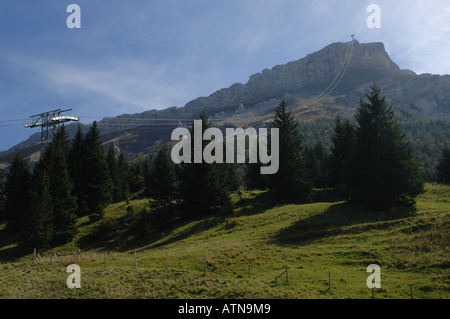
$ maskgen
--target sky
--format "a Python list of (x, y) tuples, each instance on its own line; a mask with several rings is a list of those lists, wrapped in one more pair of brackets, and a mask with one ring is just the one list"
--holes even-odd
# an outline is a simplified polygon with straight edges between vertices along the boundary
[[(360, 43), (383, 42), (392, 60), (402, 69), (409, 69), (417, 73), (450, 74), (450, 0), (314, 0), (121, 0), (2, 0), (0, 4), (0, 150), (7, 150), (39, 130), (23, 127), (32, 115), (56, 109), (72, 109), (69, 115), (78, 116), (84, 124), (109, 116), (138, 113), (148, 110), (184, 105), (197, 97), (206, 96), (235, 83), (246, 83), (251, 75), (272, 67), (302, 58), (334, 42), (349, 42), (353, 33)], [(67, 18), (73, 13), (66, 10), (71, 3), (80, 6), (81, 28), (67, 28)], [(380, 28), (368, 28), (367, 20), (373, 12), (366, 12), (371, 3), (380, 7)]]

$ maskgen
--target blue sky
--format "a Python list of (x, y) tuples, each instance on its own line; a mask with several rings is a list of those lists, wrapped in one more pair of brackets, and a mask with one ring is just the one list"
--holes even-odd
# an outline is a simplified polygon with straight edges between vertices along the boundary
[[(359, 42), (383, 42), (392, 59), (402, 68), (412, 70), (417, 73), (450, 74), (450, 0), (369, 0), (318, 0), (314, 1), (292, 0), (91, 0), (3, 0), (0, 4), (0, 150), (6, 150), (38, 130), (18, 126), (26, 121), (9, 122), (13, 120), (27, 119), (31, 115), (59, 108), (73, 108), (72, 115), (80, 116), (82, 122), (87, 123), (109, 116), (184, 105), (191, 100), (236, 83), (246, 83), (250, 75), (274, 66), (299, 59), (334, 42), (347, 42), (354, 33)], [(81, 7), (81, 29), (70, 29), (66, 27), (67, 7), (72, 2)], [(373, 3), (381, 7), (381, 29), (368, 29), (366, 22), (368, 17), (367, 6)]]

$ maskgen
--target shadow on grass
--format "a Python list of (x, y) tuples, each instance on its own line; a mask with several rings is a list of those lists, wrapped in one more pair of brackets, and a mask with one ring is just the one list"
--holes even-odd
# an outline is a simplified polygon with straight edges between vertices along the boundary
[(187, 224), (192, 224), (182, 231), (178, 231), (176, 236), (170, 237), (158, 243), (154, 243), (162, 238), (162, 236), (154, 241), (153, 239), (153, 244), (151, 244), (146, 248), (151, 248), (151, 249), (166, 245), (189, 238), (191, 236), (200, 233), (216, 226), (224, 222), (224, 218), (220, 216), (214, 216), (216, 217), (211, 217), (207, 219), (196, 221), (198, 222), (192, 221), (187, 221), (176, 226), (171, 229), (167, 229), (167, 233), (170, 234), (174, 230), (184, 226)]
[(370, 212), (356, 205), (345, 202), (334, 204), (324, 212), (304, 219), (299, 221), (293, 225), (280, 231), (274, 240), (274, 242), (281, 245), (297, 243), (306, 244), (312, 241), (337, 235), (361, 233), (373, 229), (386, 229), (393, 225), (403, 223), (404, 218), (413, 216), (413, 213), (407, 209), (395, 209), (388, 211)]
[(0, 231), (0, 247), (9, 247), (0, 250), (0, 261), (5, 262), (9, 262), (14, 261), (23, 257), (33, 252), (31, 249), (31, 251), (23, 248), (17, 245), (18, 239), (18, 234), (12, 234), (6, 231), (4, 226)]
[(269, 192), (265, 191), (257, 194), (252, 193), (253, 197), (249, 198), (243, 198), (236, 202), (235, 207), (235, 211), (234, 216), (238, 217), (239, 216), (245, 216), (259, 214), (263, 212), (276, 206), (277, 205), (273, 198)]

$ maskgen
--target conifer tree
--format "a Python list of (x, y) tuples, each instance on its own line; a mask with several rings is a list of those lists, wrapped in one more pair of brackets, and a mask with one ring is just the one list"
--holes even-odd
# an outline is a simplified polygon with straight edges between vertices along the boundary
[(331, 186), (337, 189), (344, 197), (348, 198), (349, 194), (350, 176), (351, 178), (353, 160), (355, 155), (356, 130), (356, 126), (347, 119), (343, 120), (338, 116), (335, 123), (334, 134), (332, 138), (332, 143), (329, 166), (330, 178)]
[(130, 166), (129, 171), (129, 188), (131, 193), (137, 193), (141, 191), (145, 188), (145, 183), (144, 176), (143, 167), (142, 163), (135, 163)]
[(117, 162), (113, 143), (111, 143), (108, 149), (106, 160), (108, 165), (109, 173), (110, 178), (112, 183), (112, 202), (119, 202), (122, 200), (121, 189), (122, 189), (121, 185), (121, 181), (119, 175), (118, 166)]
[(149, 189), (149, 193), (153, 200), (157, 202), (159, 206), (167, 207), (176, 198), (177, 182), (175, 168), (174, 164), (171, 159), (167, 145), (164, 145), (158, 152), (153, 162), (149, 183), (153, 186)]
[(441, 156), (439, 162), (437, 166), (438, 176), (437, 174), (438, 182), (445, 184), (450, 184), (450, 149), (446, 144), (442, 150)]
[(29, 207), (30, 201), (29, 194), (29, 190), (31, 175), (27, 162), (19, 155), (16, 155), (6, 174), (6, 178), (5, 193), (6, 197), (5, 208), (5, 215), (7, 222), (7, 230), (10, 232), (17, 232), (23, 219), (23, 216)]
[(49, 180), (49, 188), (53, 209), (54, 243), (64, 243), (69, 241), (75, 236), (76, 232), (75, 224), (77, 220), (77, 208), (76, 197), (73, 195), (74, 185), (70, 177), (68, 161), (69, 149), (69, 141), (64, 125), (57, 131), (52, 141), (44, 152), (44, 153), (39, 163)]
[(129, 183), (130, 177), (129, 166), (125, 159), (123, 152), (121, 152), (119, 156), (119, 158), (117, 162), (118, 178), (120, 181), (120, 199), (121, 201), (126, 200), (129, 198), (130, 194), (130, 188)]
[(110, 178), (104, 150), (100, 135), (100, 131), (96, 122), (94, 121), (93, 125), (91, 126), (84, 139), (85, 149), (84, 160), (86, 164), (85, 170), (85, 183), (84, 187), (86, 196), (86, 203), (88, 209), (92, 215), (91, 217), (95, 220), (102, 219), (104, 212), (104, 208), (111, 202), (112, 196), (111, 190), (113, 186)]
[(144, 183), (145, 193), (147, 196), (151, 196), (152, 186), (151, 173), (152, 175), (152, 166), (150, 156), (147, 156), (143, 162), (142, 165), (142, 171)]
[(258, 163), (250, 163), (246, 165), (245, 176), (245, 184), (246, 188), (250, 190), (254, 190), (257, 189), (262, 190), (266, 189), (268, 184), (268, 180), (267, 175), (261, 174), (260, 169), (262, 165), (259, 161)]
[[(223, 164), (214, 163), (208, 164), (203, 159), (202, 163), (181, 163), (179, 167), (179, 194), (182, 201), (182, 208), (184, 216), (188, 218), (192, 218), (203, 217), (219, 210), (228, 212), (232, 210), (232, 206), (230, 194), (230, 187), (226, 183), (225, 174), (221, 174), (220, 170)], [(199, 118), (202, 122), (202, 135), (210, 127), (206, 114), (203, 110)], [(192, 154), (194, 153), (194, 126), (190, 127)], [(209, 142), (202, 140), (202, 151)]]
[(360, 101), (360, 106), (355, 116), (357, 124), (356, 133), (355, 159), (352, 165), (353, 171), (351, 178), (351, 197), (353, 201), (360, 203), (370, 209), (385, 209), (401, 205), (411, 206), (414, 202), (414, 198), (424, 191), (423, 182), (414, 159), (412, 151), (399, 127), (399, 123), (394, 117), (394, 113), (391, 107), (386, 104), (385, 97), (380, 96), (380, 88), (374, 84), (365, 95), (368, 102)]
[(279, 129), (279, 169), (277, 173), (269, 176), (269, 190), (273, 195), (276, 200), (284, 202), (293, 202), (297, 203), (306, 202), (309, 198), (311, 191), (311, 185), (304, 172), (303, 145), (303, 137), (300, 132), (298, 126), (299, 124), (287, 109), (284, 99), (276, 109), (274, 119), (270, 127)]
[(305, 145), (304, 150), (304, 172), (308, 179), (311, 183), (313, 187), (321, 188), (325, 188), (329, 186), (329, 158), (330, 156), (327, 148), (320, 142), (317, 142), (312, 146)]
[(87, 168), (88, 164), (85, 159), (86, 150), (84, 138), (81, 125), (78, 125), (77, 131), (72, 141), (72, 145), (69, 152), (69, 169), (70, 175), (74, 185), (73, 193), (77, 200), (77, 215), (80, 217), (88, 213), (87, 202), (87, 196), (85, 186), (87, 183)]
[(53, 240), (54, 238), (54, 221), (53, 214), (54, 208), (52, 202), (50, 187), (50, 180), (42, 163), (38, 163), (34, 169), (30, 184), (30, 206), (26, 211), (23, 218), (19, 232), (20, 244), (23, 247), (28, 249), (37, 248), (48, 248)]

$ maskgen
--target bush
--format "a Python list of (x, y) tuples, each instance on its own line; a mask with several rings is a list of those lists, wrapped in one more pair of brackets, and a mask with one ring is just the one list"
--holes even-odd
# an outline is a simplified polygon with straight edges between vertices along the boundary
[(240, 221), (239, 223), (239, 220), (228, 217), (228, 218), (225, 219), (227, 225), (231, 227), (235, 227), (235, 226), (239, 225)]

